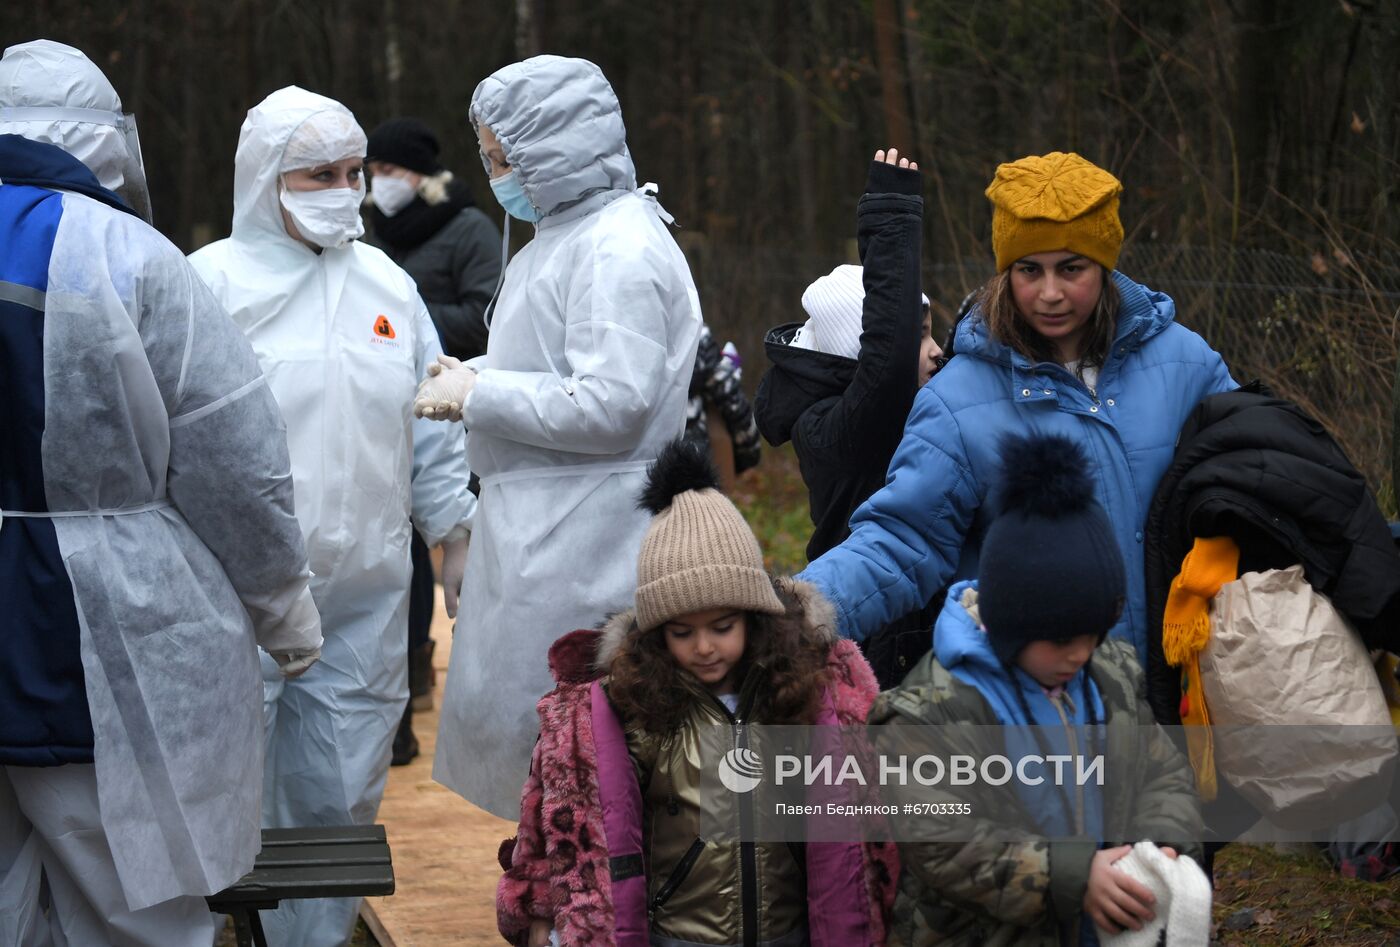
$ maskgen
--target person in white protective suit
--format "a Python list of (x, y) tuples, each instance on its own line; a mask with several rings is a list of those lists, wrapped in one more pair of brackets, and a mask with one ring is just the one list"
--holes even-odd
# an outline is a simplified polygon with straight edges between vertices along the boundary
[(78, 49), (39, 40), (9, 48), (0, 59), (0, 490), (0, 944), (33, 946), (212, 945), (216, 926), (204, 900), (250, 871), (259, 848), (263, 740), (258, 644), (272, 653), (285, 674), (299, 674), (314, 662), (322, 640), (303, 537), (296, 521), (284, 425), (250, 345), (174, 246), (139, 218), (109, 187), (142, 205), (139, 153), (123, 127), (120, 100), (102, 73)]
[[(441, 352), (436, 330), (412, 280), (381, 251), (359, 241), (365, 135), (348, 109), (333, 100), (293, 86), (274, 92), (247, 113), (236, 151), (232, 235), (192, 254), (191, 261), (253, 345), (287, 425), (297, 512), (306, 540), (326, 640), (320, 663), (296, 681), (284, 681), (264, 662), (268, 735), (264, 809), (267, 826), (372, 824), (385, 787), (393, 736), (407, 700), (407, 620), (411, 531), (415, 526), (429, 546), (444, 545), (443, 590), (449, 614), (456, 612), (470, 519), (475, 510), (462, 430), (412, 419), (416, 381)], [(269, 942), (307, 947), (342, 943), (352, 934), (357, 899), (294, 901), (264, 916)]]
[(420, 390), (416, 410), (428, 417), (466, 419), (471, 465), (481, 478), (481, 501), (463, 595), (473, 603), (458, 624), (444, 697), (433, 777), (479, 806), (504, 818), (518, 819), (519, 797), (538, 727), (534, 703), (553, 686), (546, 659), (547, 648), (563, 631), (595, 625), (633, 602), (637, 558), (649, 516), (636, 505), (648, 463), (684, 429), (687, 393), (701, 326), (699, 302), (687, 263), (667, 229), (654, 184), (638, 191), (618, 100), (598, 67), (583, 60), (543, 55), (503, 68), (479, 84), (470, 104), (494, 194), (512, 217), (536, 223), (536, 236), (506, 267), (485, 354), (465, 365), (444, 357)]

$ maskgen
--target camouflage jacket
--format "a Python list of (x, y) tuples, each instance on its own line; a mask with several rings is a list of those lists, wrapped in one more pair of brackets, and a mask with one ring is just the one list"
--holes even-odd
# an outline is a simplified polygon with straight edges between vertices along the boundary
[[(1098, 846), (1089, 838), (1064, 840), (1029, 837), (1008, 840), (998, 821), (986, 817), (989, 792), (996, 792), (1000, 805), (1018, 806), (1010, 786), (993, 791), (984, 786), (954, 787), (941, 783), (935, 788), (918, 787), (920, 801), (970, 804), (972, 814), (958, 820), (957, 841), (900, 842), (902, 870), (889, 943), (919, 947), (930, 945), (1060, 945), (1063, 936), (1076, 945), (1091, 860)], [(1115, 845), (1149, 839), (1200, 859), (1201, 821), (1189, 765), (1155, 721), (1145, 701), (1144, 677), (1130, 644), (1110, 638), (1095, 653), (1090, 671), (1106, 710), (1104, 756), (1112, 762), (1104, 790), (1105, 843)], [(869, 723), (899, 726), (966, 724), (996, 726), (999, 719), (977, 689), (955, 678), (929, 654), (910, 672), (900, 687), (882, 694), (870, 712)], [(959, 729), (946, 726), (944, 745), (958, 752)]]

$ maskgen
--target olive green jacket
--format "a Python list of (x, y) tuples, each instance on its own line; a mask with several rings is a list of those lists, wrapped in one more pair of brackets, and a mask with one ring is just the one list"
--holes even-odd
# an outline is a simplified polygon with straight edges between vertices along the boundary
[[(1032, 824), (1009, 784), (999, 790), (945, 785), (918, 788), (920, 801), (966, 803), (973, 814), (957, 819), (955, 840), (899, 843), (901, 874), (889, 943), (922, 947), (934, 945), (1060, 945), (1064, 936), (1075, 945), (1092, 858), (1098, 847), (1093, 839), (1054, 840), (1042, 837), (1009, 838), (998, 822), (988, 818), (988, 795), (995, 792), (998, 804), (1016, 809), (1017, 823)], [(1155, 721), (1145, 700), (1144, 676), (1129, 644), (1112, 638), (1097, 649), (1089, 670), (1105, 707), (1107, 777), (1103, 790), (1105, 845), (1110, 846), (1148, 839), (1200, 860), (1201, 819), (1189, 764)], [(976, 688), (954, 677), (929, 654), (909, 672), (900, 687), (882, 694), (871, 709), (869, 723), (893, 726), (999, 725), (992, 708)], [(945, 745), (957, 753), (960, 736), (957, 727), (947, 727)], [(976, 753), (975, 741), (969, 735), (964, 751)]]

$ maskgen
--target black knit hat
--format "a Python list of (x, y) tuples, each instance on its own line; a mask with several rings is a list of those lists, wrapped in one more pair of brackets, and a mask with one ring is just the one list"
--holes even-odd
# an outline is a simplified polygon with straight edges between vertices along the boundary
[(1008, 436), (1001, 444), (1002, 478), (993, 499), (997, 513), (982, 542), (979, 564), (978, 609), (993, 650), (1001, 662), (1010, 665), (1023, 647), (1037, 640), (1063, 640), (1091, 633), (1102, 639), (1121, 616), (1126, 588), (1125, 566), (1107, 515), (1094, 498), (1088, 460), (1081, 446), (1061, 435)]
[(442, 168), (438, 161), (439, 149), (438, 140), (426, 124), (415, 118), (394, 118), (381, 123), (368, 136), (366, 159), (370, 161), (376, 160), (391, 163), (424, 175), (437, 174)]

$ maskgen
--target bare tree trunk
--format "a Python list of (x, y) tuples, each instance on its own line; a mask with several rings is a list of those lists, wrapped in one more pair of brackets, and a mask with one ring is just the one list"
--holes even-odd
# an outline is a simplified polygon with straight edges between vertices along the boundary
[(403, 113), (401, 89), (403, 69), (402, 53), (400, 43), (396, 0), (384, 0), (383, 12), (386, 42), (385, 49), (385, 73), (387, 93), (387, 111), (389, 116), (397, 116)]
[[(790, 151), (795, 163), (797, 192), (796, 199), (803, 242), (808, 248), (818, 235), (817, 220), (817, 202), (821, 195), (816, 188), (814, 164), (818, 149), (808, 146), (813, 140), (810, 105), (803, 90), (790, 89), (785, 92), (793, 107), (794, 136), (791, 141), (799, 146)], [(787, 68), (790, 74), (799, 79), (803, 76), (805, 67), (804, 47), (808, 41), (801, 13), (805, 2), (788, 6), (786, 19), (789, 25)]]
[(915, 143), (905, 89), (905, 72), (900, 51), (900, 33), (902, 26), (899, 16), (898, 0), (873, 0), (877, 64), (881, 80), (883, 114), (888, 141), (883, 144), (909, 152)]
[(1272, 0), (1245, 0), (1239, 24), (1233, 124), (1240, 157), (1242, 199), (1250, 216), (1256, 213), (1263, 202), (1273, 176), (1268, 157), (1274, 129), (1273, 114), (1276, 98), (1273, 65), (1274, 52), (1268, 40), (1271, 36), (1274, 17)]
[[(199, 176), (203, 169), (203, 164), (199, 159), (200, 150), (199, 137), (196, 129), (201, 98), (205, 92), (196, 81), (181, 82), (179, 167), (177, 171), (179, 186), (179, 197), (173, 224), (165, 230), (172, 241), (183, 247), (190, 246)], [(180, 10), (181, 24), (181, 72), (189, 78), (198, 72), (197, 57), (196, 25), (197, 11), (192, 7), (185, 7)]]
[(516, 0), (515, 6), (516, 14), (516, 52), (519, 59), (525, 59), (540, 53), (542, 47), (541, 26), (542, 0)]

